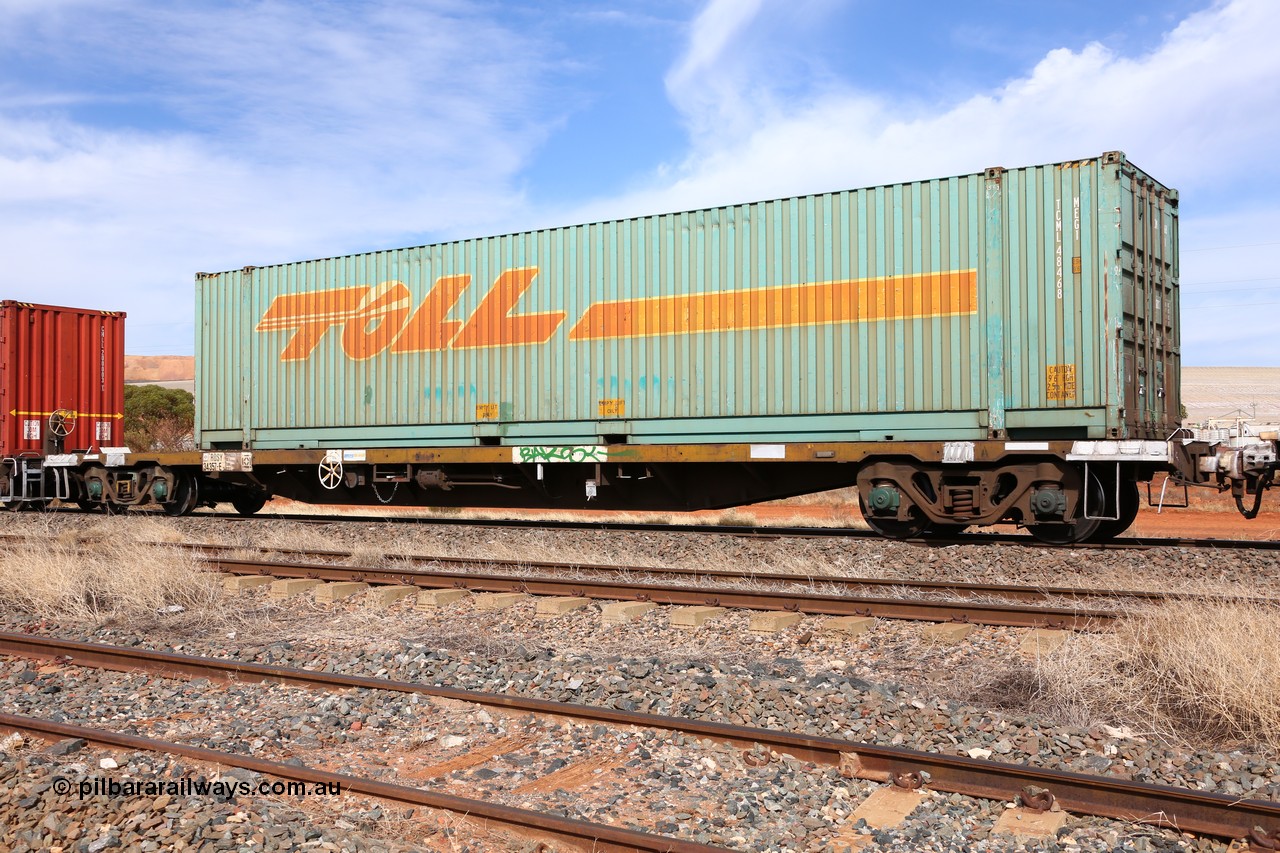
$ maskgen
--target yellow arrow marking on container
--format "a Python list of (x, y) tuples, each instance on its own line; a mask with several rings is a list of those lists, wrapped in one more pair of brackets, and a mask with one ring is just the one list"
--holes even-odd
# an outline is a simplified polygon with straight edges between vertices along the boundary
[[(79, 417), (106, 419), (123, 419), (123, 413), (95, 413), (81, 412), (63, 409), (60, 409), (55, 411), (64, 412), (74, 417), (81, 418)], [(11, 410), (10, 414), (16, 416), (52, 416), (55, 412), (24, 411)]]

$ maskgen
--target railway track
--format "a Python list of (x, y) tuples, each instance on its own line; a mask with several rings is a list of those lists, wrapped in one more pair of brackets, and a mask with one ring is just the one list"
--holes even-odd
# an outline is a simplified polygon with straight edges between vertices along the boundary
[[(786, 584), (801, 587), (842, 587), (848, 589), (904, 589), (917, 593), (953, 597), (994, 597), (1018, 600), (1042, 601), (1057, 598), (1076, 600), (1101, 599), (1159, 602), (1175, 600), (1209, 600), (1222, 601), (1224, 597), (1158, 590), (1119, 589), (1021, 585), (929, 580), (910, 578), (735, 571), (722, 569), (696, 569), (618, 564), (598, 564), (568, 561), (523, 560), (400, 553), (385, 553), (384, 560), (411, 566), (498, 569), (524, 576), (536, 571), (602, 577), (635, 576), (667, 582), (718, 581), (737, 583)], [(336, 550), (259, 548), (260, 553), (297, 561), (311, 560), (351, 567), (354, 552)], [(170, 545), (213, 557), (253, 550), (238, 546), (197, 543)]]
[[(1044, 543), (1024, 533), (966, 533), (945, 536), (937, 535), (905, 539), (887, 539), (867, 529), (848, 527), (752, 526), (691, 523), (615, 522), (603, 520), (574, 520), (499, 518), (472, 519), (399, 514), (383, 515), (351, 514), (288, 514), (263, 511), (251, 516), (222, 512), (196, 511), (190, 518), (247, 522), (270, 520), (314, 524), (372, 523), (435, 526), (460, 526), (503, 529), (544, 529), (707, 534), (759, 539), (810, 538), (820, 539), (841, 538), (903, 543), (923, 547), (945, 547), (961, 545), (1001, 545), (1043, 549), (1122, 551), (1174, 548), (1239, 551), (1280, 551), (1280, 540), (1248, 540), (1205, 537), (1200, 538), (1124, 537), (1105, 543)], [(44, 510), (48, 513), (82, 515), (81, 510), (66, 508)], [(134, 514), (166, 517), (160, 511), (140, 510)]]
[(451, 812), (486, 829), (496, 828), (518, 835), (571, 844), (573, 848), (624, 853), (709, 853), (723, 848), (526, 809), (507, 806), (349, 775), (267, 760), (241, 754), (126, 734), (97, 727), (80, 726), (32, 717), (0, 713), (0, 730), (14, 731), (48, 740), (78, 738), (102, 746), (167, 754), (229, 767), (240, 768), (290, 781), (336, 786), (335, 790), (411, 805)]
[[(58, 639), (26, 634), (0, 633), (0, 654), (57, 661), (63, 664), (120, 671), (138, 671), (161, 676), (290, 684), (325, 690), (366, 689), (398, 692), (459, 701), (503, 711), (562, 717), (588, 722), (676, 732), (748, 749), (759, 748), (838, 768), (847, 776), (986, 799), (1022, 800), (1024, 804), (1046, 809), (1055, 802), (1069, 812), (1157, 825), (1219, 838), (1248, 839), (1261, 849), (1273, 849), (1280, 836), (1280, 804), (1161, 785), (802, 734), (382, 679)], [(595, 838), (604, 843), (597, 850), (697, 850), (714, 849), (660, 837), (381, 783), (200, 748), (162, 742), (97, 729), (0, 714), (0, 727), (49, 738), (80, 737), (106, 745), (167, 752), (292, 779), (339, 782), (348, 790), (398, 801), (468, 813), (510, 827), (574, 839)]]
[[(1071, 601), (1147, 602), (1243, 600), (1168, 591), (1015, 585), (914, 579), (760, 573), (661, 567), (499, 559), (388, 553), (385, 558), (420, 568), (383, 568), (351, 566), (352, 552), (265, 548), (261, 552), (296, 559), (235, 558), (222, 555), (252, 550), (241, 546), (194, 543), (141, 543), (198, 552), (210, 570), (224, 574), (417, 587), (425, 589), (463, 589), (480, 593), (516, 592), (544, 596), (584, 597), (604, 601), (646, 601), (664, 605), (721, 606), (760, 611), (790, 611), (816, 615), (851, 616), (1073, 630), (1097, 630), (1116, 620), (1119, 612), (1082, 606), (1050, 607), (1017, 602)], [(912, 596), (856, 594), (873, 589), (910, 592)], [(1254, 597), (1251, 602), (1280, 605), (1280, 601)], [(761, 585), (768, 589), (745, 589), (744, 584)], [(0, 534), (0, 540), (23, 538)]]
[(361, 582), (373, 585), (413, 586), (425, 589), (462, 589), (482, 593), (524, 593), (529, 595), (584, 598), (606, 601), (643, 601), (662, 605), (711, 606), (761, 611), (788, 611), (814, 615), (861, 616), (935, 622), (967, 622), (971, 624), (1060, 629), (1077, 631), (1096, 630), (1120, 617), (1117, 612), (1097, 609), (1037, 606), (1013, 602), (955, 601), (775, 590), (758, 591), (724, 586), (676, 586), (618, 577), (610, 579), (570, 578), (423, 569), (358, 568), (325, 564), (233, 559), (215, 556), (206, 558), (205, 566), (212, 571), (233, 575), (268, 575), (283, 579), (307, 579), (328, 582)]
[(516, 529), (549, 529), (714, 534), (756, 539), (807, 538), (846, 538), (888, 542), (898, 542), (927, 547), (942, 547), (958, 545), (1011, 545), (1023, 547), (1074, 550), (1147, 550), (1155, 548), (1180, 548), (1218, 550), (1280, 551), (1280, 540), (1248, 540), (1211, 538), (1124, 537), (1105, 543), (1044, 543), (1024, 533), (965, 533), (954, 535), (937, 535), (897, 540), (885, 538), (870, 530), (852, 527), (751, 526), (691, 523), (615, 522), (600, 520), (484, 519), (469, 520), (455, 517), (331, 514), (299, 515), (261, 512), (253, 516), (242, 516), (235, 513), (199, 512), (192, 517), (242, 521), (269, 519), (314, 524), (350, 523), (375, 523), (437, 525), (456, 525)]

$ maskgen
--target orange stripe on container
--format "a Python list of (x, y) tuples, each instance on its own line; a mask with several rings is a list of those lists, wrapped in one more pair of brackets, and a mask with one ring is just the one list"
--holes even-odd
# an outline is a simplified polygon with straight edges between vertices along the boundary
[(968, 270), (814, 283), (594, 303), (569, 333), (569, 340), (627, 338), (901, 319), (953, 316), (975, 313), (977, 304), (977, 270)]
[(505, 270), (451, 343), (451, 348), (456, 349), (546, 343), (566, 317), (565, 312), (557, 311), (522, 314), (511, 313), (519, 299), (530, 286), (539, 271), (536, 267)]

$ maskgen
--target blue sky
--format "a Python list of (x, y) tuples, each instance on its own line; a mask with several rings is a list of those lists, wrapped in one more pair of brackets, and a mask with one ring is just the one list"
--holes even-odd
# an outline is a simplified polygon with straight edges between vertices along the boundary
[(189, 354), (192, 350), (192, 273), (570, 223), (1083, 157), (1116, 148), (1181, 194), (1184, 362), (1196, 365), (1276, 365), (1280, 286), (1280, 50), (1280, 4), (1270, 0), (882, 2), (863, 0), (713, 0), (709, 2), (361, 2), (78, 0), (0, 0), (0, 249), (4, 297), (127, 310), (133, 354)]

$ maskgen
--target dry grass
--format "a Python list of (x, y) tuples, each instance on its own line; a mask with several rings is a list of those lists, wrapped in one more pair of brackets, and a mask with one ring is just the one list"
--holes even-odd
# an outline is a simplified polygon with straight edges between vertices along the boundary
[(388, 530), (379, 534), (378, 558), (362, 562), (369, 554), (350, 560), (351, 565), (388, 565), (385, 554), (413, 554), (470, 559), (480, 561), (530, 561), (537, 560), (587, 564), (718, 569), (761, 574), (791, 573), (817, 577), (858, 572), (856, 553), (817, 554), (811, 551), (770, 551), (763, 557), (748, 556), (735, 549), (728, 552), (709, 547), (695, 555), (652, 547), (653, 543), (643, 537), (584, 536), (567, 538), (556, 531), (528, 529), (500, 535), (455, 537), (447, 531), (409, 527)]
[(759, 522), (757, 518), (746, 512), (736, 509), (731, 509), (721, 513), (714, 523), (721, 526), (746, 527), (755, 527)]
[[(167, 518), (152, 518), (136, 515), (132, 516), (103, 516), (90, 526), (65, 530), (55, 535), (59, 542), (72, 546), (112, 541), (136, 544), (163, 542), (181, 543), (185, 539)], [(46, 535), (55, 537), (53, 521), (46, 520), (43, 525)]]
[(137, 544), (141, 541), (174, 540), (173, 531), (160, 521), (154, 525), (134, 519), (107, 519), (91, 529), (9, 550), (0, 556), (0, 607), (23, 616), (98, 623), (128, 620), (131, 624), (146, 625), (179, 616), (184, 624), (221, 621), (229, 612), (218, 579), (198, 566), (197, 557), (186, 550)]
[(351, 548), (348, 558), (344, 561), (347, 565), (355, 567), (381, 567), (387, 562), (384, 549), (377, 545), (362, 542)]
[(1064, 647), (1035, 661), (1031, 702), (1039, 708), (1082, 724), (1099, 721), (1118, 723), (1177, 742), (1193, 744), (1248, 744), (1280, 752), (1280, 651), (1270, 629), (1280, 615), (1280, 608), (1262, 601), (1227, 600), (1226, 596), (1212, 603), (1174, 602), (1133, 611), (1111, 634), (1075, 635)]
[(300, 550), (331, 550), (335, 547), (332, 538), (322, 530), (309, 526), (292, 526), (282, 529), (271, 527), (264, 529), (256, 524), (246, 524), (243, 531), (236, 531), (240, 534), (241, 544), (251, 547), (263, 549)]
[(764, 502), (763, 506), (813, 506), (849, 508), (856, 514), (858, 510), (859, 502), (858, 490), (856, 486), (852, 486), (831, 490), (818, 492), (787, 498)]
[[(529, 528), (511, 531), (472, 530), (460, 535), (448, 527), (388, 524), (370, 520), (365, 542), (335, 541), (333, 532), (309, 525), (266, 526), (233, 525), (220, 543), (242, 545), (247, 549), (227, 556), (238, 559), (262, 558), (258, 549), (349, 551), (352, 555), (343, 564), (364, 567), (387, 567), (398, 563), (388, 555), (409, 554), (501, 561), (545, 560), (610, 565), (632, 565), (662, 567), (684, 566), (771, 574), (781, 572), (817, 576), (879, 571), (876, 565), (858, 566), (867, 549), (829, 554), (785, 549), (757, 557), (747, 556), (735, 547), (728, 552), (709, 547), (696, 555), (654, 547), (653, 541), (643, 536), (616, 536), (586, 533), (567, 536), (558, 530)], [(404, 568), (421, 568), (417, 564), (403, 563)]]

